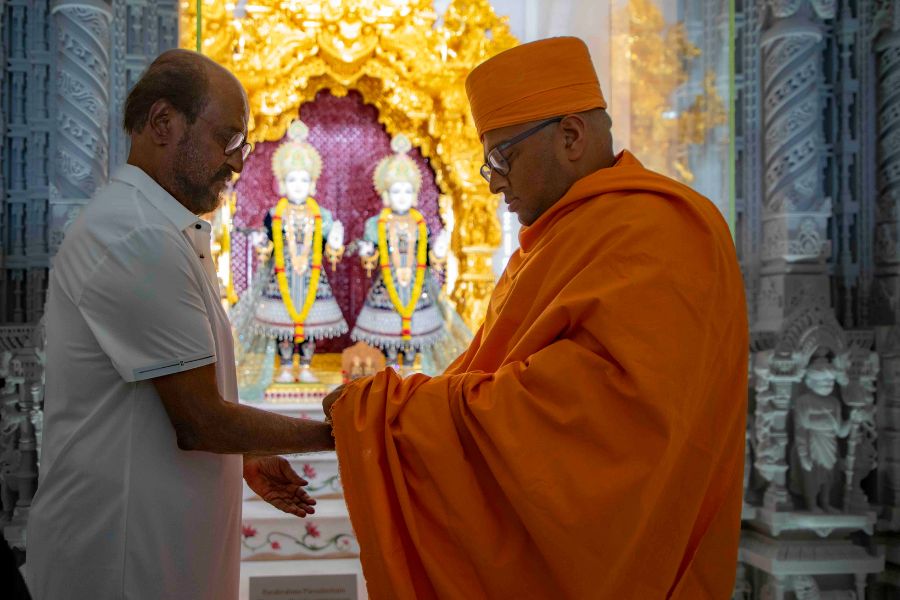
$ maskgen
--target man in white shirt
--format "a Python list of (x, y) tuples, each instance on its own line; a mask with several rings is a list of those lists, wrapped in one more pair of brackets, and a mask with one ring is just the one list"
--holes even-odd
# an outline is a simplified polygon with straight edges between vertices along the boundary
[(248, 104), (244, 90), (230, 72), (190, 51), (174, 50), (160, 55), (131, 92), (126, 103), (124, 124), (133, 141), (128, 161), (97, 194), (70, 229), (51, 270), (46, 313), (47, 353), (44, 436), (39, 488), (31, 510), (28, 533), (27, 576), (35, 600), (133, 598), (235, 599), (238, 593), (242, 472), (250, 487), (278, 508), (301, 517), (314, 511), (303, 481), (278, 454), (333, 449), (329, 427), (321, 423), (294, 419), (239, 404), (230, 325), (221, 305), (210, 252), (210, 226), (196, 216), (216, 209), (227, 179), (242, 170), (247, 151)]

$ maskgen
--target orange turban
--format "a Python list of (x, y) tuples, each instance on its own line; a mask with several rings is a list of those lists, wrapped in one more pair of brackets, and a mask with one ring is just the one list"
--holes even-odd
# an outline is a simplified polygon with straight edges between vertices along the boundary
[(518, 46), (497, 55), (478, 66), (467, 77), (466, 90), (479, 137), (490, 130), (511, 125), (598, 108), (607, 108), (588, 49), (583, 41), (574, 37), (559, 37), (541, 40)]

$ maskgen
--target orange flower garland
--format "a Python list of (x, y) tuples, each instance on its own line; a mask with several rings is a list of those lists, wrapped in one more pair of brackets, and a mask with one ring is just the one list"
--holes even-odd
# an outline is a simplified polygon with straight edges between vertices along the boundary
[(320, 208), (313, 198), (308, 197), (306, 201), (306, 208), (312, 215), (315, 221), (314, 225), (312, 245), (313, 254), (310, 279), (302, 311), (298, 314), (291, 298), (285, 271), (284, 248), (284, 239), (282, 221), (283, 214), (288, 205), (288, 200), (283, 197), (278, 202), (272, 221), (272, 227), (274, 247), (275, 273), (284, 305), (294, 324), (294, 343), (300, 343), (304, 341), (304, 324), (314, 303), (321, 273), (322, 255), (322, 224)]
[(384, 208), (381, 213), (378, 223), (378, 245), (382, 274), (389, 297), (394, 307), (400, 315), (402, 325), (401, 332), (403, 341), (411, 340), (411, 319), (423, 288), (427, 256), (427, 228), (423, 216), (415, 209), (410, 209), (410, 215), (416, 223), (418, 228), (416, 276), (414, 280), (412, 293), (409, 303), (404, 306), (400, 299), (392, 276), (386, 236), (386, 221), (393, 214), (391, 208)]

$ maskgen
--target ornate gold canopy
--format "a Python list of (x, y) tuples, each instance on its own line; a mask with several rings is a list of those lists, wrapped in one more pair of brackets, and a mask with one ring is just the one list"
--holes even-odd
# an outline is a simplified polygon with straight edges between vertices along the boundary
[[(303, 102), (311, 101), (323, 88), (340, 97), (353, 88), (378, 109), (379, 118), (391, 135), (404, 132), (430, 161), (442, 193), (442, 211), (452, 209), (455, 225), (451, 247), (459, 260), (459, 276), (451, 296), (464, 320), (474, 329), (480, 324), (495, 282), (490, 259), (501, 238), (496, 216), (497, 196), (492, 196), (478, 174), (483, 153), (470, 114), (463, 83), (469, 71), (485, 59), (516, 44), (504, 18), (497, 17), (487, 0), (453, 0), (439, 24), (430, 0), (252, 0), (235, 12), (235, 4), (212, 0), (202, 0), (201, 37), (203, 53), (230, 69), (246, 87), (251, 110), (250, 141), (273, 141), (281, 138)], [(193, 1), (182, 2), (182, 48), (196, 48), (196, 7)]]

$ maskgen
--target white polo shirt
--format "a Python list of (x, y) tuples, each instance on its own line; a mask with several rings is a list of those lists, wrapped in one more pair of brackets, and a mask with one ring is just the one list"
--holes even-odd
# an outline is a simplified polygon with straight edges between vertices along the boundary
[(242, 457), (179, 450), (173, 428), (150, 378), (215, 363), (220, 395), (229, 402), (238, 400), (230, 323), (222, 308), (210, 254), (210, 226), (188, 211), (141, 169), (126, 164), (85, 208), (68, 232), (51, 269), (46, 311), (47, 355), (43, 444), (39, 487), (29, 516), (26, 572), (34, 600), (162, 599), (167, 598), (226, 600), (237, 598), (239, 573)]

